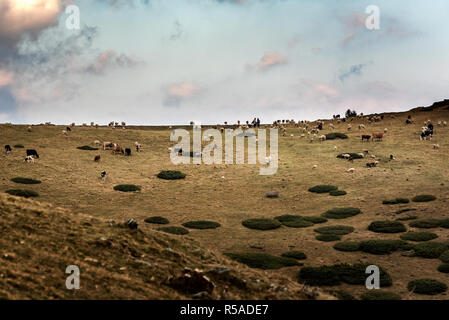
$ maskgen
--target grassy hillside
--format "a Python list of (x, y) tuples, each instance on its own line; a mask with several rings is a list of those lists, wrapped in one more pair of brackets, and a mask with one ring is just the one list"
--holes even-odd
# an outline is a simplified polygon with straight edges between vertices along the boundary
[[(61, 135), (62, 126), (34, 126), (29, 133), (26, 126), (0, 125), (0, 144), (20, 145), (38, 150), (40, 157), (35, 164), (24, 163), (25, 149), (14, 149), (10, 155), (1, 154), (0, 192), (10, 189), (30, 189), (39, 193), (38, 200), (103, 219), (122, 221), (133, 218), (139, 222), (141, 231), (151, 236), (160, 225), (143, 222), (145, 218), (156, 216), (167, 218), (170, 226), (180, 226), (188, 221), (206, 220), (220, 223), (220, 227), (212, 229), (189, 229), (189, 234), (176, 236), (179, 240), (194, 239), (202, 246), (223, 253), (264, 253), (276, 256), (291, 250), (303, 251), (308, 258), (300, 262), (312, 267), (342, 263), (374, 263), (386, 269), (393, 279), (393, 286), (387, 289), (405, 298), (420, 299), (447, 299), (446, 293), (430, 296), (410, 293), (407, 289), (408, 282), (420, 278), (429, 278), (448, 283), (446, 274), (438, 271), (441, 260), (410, 256), (402, 249), (387, 255), (375, 255), (360, 251), (344, 252), (332, 248), (337, 241), (318, 241), (314, 229), (321, 226), (344, 225), (354, 227), (354, 232), (342, 236), (342, 241), (361, 241), (373, 239), (400, 239), (401, 233), (380, 233), (368, 230), (368, 226), (374, 221), (403, 219), (407, 217), (449, 219), (448, 203), (449, 197), (449, 127), (437, 127), (438, 120), (449, 121), (449, 113), (445, 107), (426, 112), (418, 110), (408, 113), (386, 114), (381, 122), (369, 123), (366, 118), (351, 121), (352, 131), (346, 131), (347, 123), (334, 123), (336, 132), (345, 132), (350, 139), (310, 143), (307, 139), (300, 138), (301, 131), (295, 127), (287, 127), (287, 137), (279, 136), (279, 153), (280, 163), (278, 173), (272, 176), (258, 176), (259, 165), (173, 165), (170, 161), (168, 148), (174, 145), (169, 139), (170, 128), (129, 127), (125, 130), (106, 128), (75, 127), (67, 136)], [(249, 229), (242, 225), (242, 221), (253, 218), (274, 218), (281, 215), (317, 216), (334, 207), (358, 207), (362, 213), (343, 219), (329, 219), (324, 223), (301, 228), (282, 227), (265, 231)], [(78, 150), (77, 146), (92, 145), (94, 140), (118, 142), (125, 147), (131, 147), (136, 140), (143, 144), (144, 151), (128, 157), (112, 155), (110, 151), (92, 151)], [(376, 168), (367, 168), (365, 164), (371, 159), (358, 159), (351, 162), (335, 157), (342, 152), (361, 153), (365, 148), (381, 162)], [(309, 192), (309, 188), (317, 185), (333, 185), (346, 191), (346, 195), (334, 196)], [(437, 199), (430, 202), (414, 202), (385, 205), (383, 201), (398, 198), (411, 198), (421, 194), (434, 195)], [(432, 141), (419, 141), (420, 129), (426, 119), (432, 119), (436, 133)], [(296, 282), (300, 265), (265, 272), (271, 276), (285, 275), (292, 283)], [(179, 170), (187, 175), (184, 180), (161, 180), (155, 176), (162, 170)], [(383, 130), (388, 129), (382, 142), (361, 142), (361, 135)], [(362, 286), (341, 284), (327, 289), (343, 289), (358, 297), (367, 290)], [(440, 226), (428, 230), (438, 235), (431, 242), (448, 242), (449, 230)], [(132, 184), (142, 187), (139, 192), (120, 192), (113, 189), (117, 184)], [(15, 176), (41, 180), (41, 184), (23, 185), (11, 181)], [(265, 192), (279, 190), (279, 198), (265, 198)], [(424, 231), (408, 225), (412, 220), (403, 220), (407, 231)], [(407, 114), (412, 115), (415, 124), (405, 125)], [(98, 176), (103, 169), (109, 173), (104, 182)], [(330, 133), (329, 121), (325, 121), (323, 133)], [(367, 129), (361, 132), (356, 128), (362, 122)], [(98, 164), (92, 160), (98, 153), (102, 159)], [(347, 173), (348, 168), (355, 168), (355, 173)], [(441, 149), (432, 148), (436, 142)], [(396, 159), (389, 161), (391, 153)], [(403, 209), (414, 209), (399, 213)]]

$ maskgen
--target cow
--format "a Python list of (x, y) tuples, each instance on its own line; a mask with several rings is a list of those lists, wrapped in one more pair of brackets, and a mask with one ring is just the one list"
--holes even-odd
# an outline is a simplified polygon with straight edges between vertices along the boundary
[(5, 145), (5, 148), (4, 146), (6, 154), (9, 154), (12, 150), (13, 149), (9, 146), (11, 145)]
[(126, 155), (124, 156), (131, 156), (131, 149), (129, 148), (125, 148), (124, 154)]
[(34, 149), (27, 149), (26, 151), (26, 155), (29, 156), (36, 157), (34, 158), (39, 158), (39, 156), (36, 150)]
[(117, 145), (114, 145), (112, 149), (112, 152), (113, 154), (120, 153), (124, 154), (124, 150), (121, 146)]
[(102, 171), (100, 174), (101, 179), (104, 181), (106, 179), (106, 175), (107, 175), (106, 171)]
[(426, 140), (428, 136), (430, 141), (431, 140), (433, 132), (433, 130), (431, 130), (427, 127), (428, 128), (424, 127), (423, 126), (422, 131), (420, 135), (420, 140)]
[(369, 142), (371, 138), (371, 136), (369, 135), (362, 135), (362, 141), (367, 140)]
[(384, 134), (383, 132), (376, 132), (372, 133), (372, 141), (376, 140), (381, 141), (382, 141)]
[(94, 159), (94, 162), (99, 162), (101, 158), (101, 156), (100, 155), (96, 155)]
[(140, 143), (136, 141), (135, 143), (136, 151), (137, 152), (143, 151), (142, 150), (142, 145)]
[(111, 150), (115, 145), (115, 144), (111, 142), (103, 142), (103, 150), (108, 150), (106, 149)]
[(34, 163), (35, 162), (33, 156), (27, 156), (24, 160), (24, 162), (30, 163)]

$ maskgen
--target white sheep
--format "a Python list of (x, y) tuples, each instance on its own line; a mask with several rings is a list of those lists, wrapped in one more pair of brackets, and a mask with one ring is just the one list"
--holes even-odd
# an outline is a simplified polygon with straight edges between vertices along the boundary
[(320, 142), (325, 141), (326, 140), (326, 136), (325, 135), (321, 135), (319, 138)]
[(440, 148), (439, 144), (433, 144), (433, 149), (439, 149)]
[(314, 165), (313, 165), (312, 169), (317, 169), (318, 166), (316, 164)]
[(337, 149), (337, 146), (334, 146), (334, 151), (337, 151), (338, 147)]
[(346, 171), (349, 173), (353, 173), (355, 170), (355, 168), (350, 168)]
[(386, 127), (384, 130), (385, 135), (388, 131), (388, 129)]

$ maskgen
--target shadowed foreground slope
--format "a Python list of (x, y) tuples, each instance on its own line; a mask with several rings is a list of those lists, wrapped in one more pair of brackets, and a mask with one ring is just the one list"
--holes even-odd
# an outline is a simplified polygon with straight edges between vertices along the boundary
[[(183, 238), (181, 242), (173, 236), (154, 231), (146, 234), (140, 230), (133, 230), (111, 220), (104, 220), (58, 208), (31, 200), (0, 194), (0, 299), (182, 299), (191, 298), (195, 291), (200, 291), (213, 285), (212, 293), (204, 296), (216, 299), (305, 299), (313, 293), (321, 299), (328, 297), (280, 276), (269, 275), (261, 271), (256, 271), (231, 261), (220, 255), (202, 248), (190, 238)], [(77, 265), (80, 269), (80, 290), (68, 290), (65, 285), (66, 277), (65, 270), (68, 265)], [(189, 288), (182, 278), (177, 279), (185, 274), (186, 270), (193, 277), (198, 276), (198, 281)]]

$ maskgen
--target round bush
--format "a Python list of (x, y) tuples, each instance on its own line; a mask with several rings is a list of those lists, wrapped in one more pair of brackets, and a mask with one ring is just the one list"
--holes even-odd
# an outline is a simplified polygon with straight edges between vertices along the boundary
[(10, 180), (16, 183), (25, 184), (40, 184), (41, 182), (40, 180), (36, 180), (31, 178), (15, 177)]
[(98, 148), (85, 145), (86, 146), (80, 146), (76, 148), (80, 150), (85, 150), (90, 151), (99, 150)]
[(24, 148), (24, 145), (22, 144), (16, 144), (12, 147), (17, 148)]
[(434, 219), (430, 218), (428, 219), (422, 219), (414, 221), (409, 224), (410, 227), (419, 228), (435, 228), (439, 226), (440, 222), (438, 219)]
[(169, 220), (163, 217), (159, 216), (154, 216), (152, 217), (146, 218), (145, 217), (144, 222), (154, 224), (169, 224)]
[(141, 189), (140, 187), (132, 184), (120, 184), (122, 185), (118, 185), (114, 186), (114, 190), (124, 192), (131, 192), (140, 191)]
[(424, 195), (418, 195), (412, 198), (412, 201), (415, 202), (427, 202), (436, 200), (436, 197), (432, 195), (422, 194)]
[(301, 264), (297, 260), (292, 258), (284, 257), (273, 256), (268, 254), (262, 253), (225, 253), (225, 255), (234, 260), (247, 265), (252, 268), (257, 268), (266, 270), (269, 269), (278, 269), (284, 267), (293, 266), (297, 266)]
[(449, 227), (449, 219), (441, 219), (443, 220), (439, 220), (439, 225), (440, 227), (448, 229)]
[(312, 226), (314, 223), (303, 218), (304, 217), (293, 215), (283, 215), (281, 216), (275, 217), (275, 220), (279, 221), (279, 222), (288, 227), (295, 228), (300, 228)]
[(162, 227), (157, 229), (157, 230), (168, 233), (178, 235), (184, 235), (189, 233), (190, 232), (186, 229), (181, 227), (171, 226), (169, 227)]
[(33, 197), (37, 197), (40, 195), (36, 192), (31, 190), (13, 189), (9, 189), (11, 190), (6, 190), (5, 192), (11, 195), (27, 198)]
[(339, 299), (340, 300), (356, 300), (354, 296), (353, 296), (349, 293), (343, 290), (336, 290), (334, 291), (330, 291), (329, 293), (333, 295)]
[(389, 205), (400, 204), (405, 204), (410, 202), (410, 200), (406, 198), (395, 198), (397, 199), (389, 200), (383, 200), (382, 203), (385, 204)]
[(445, 273), (449, 273), (449, 263), (442, 263), (444, 264), (440, 264), (437, 269), (440, 272)]
[(405, 221), (414, 220), (418, 218), (418, 216), (408, 216), (399, 218), (395, 219), (398, 221)]
[(192, 221), (184, 223), (182, 225), (187, 228), (196, 229), (213, 229), (217, 228), (221, 226), (219, 223), (211, 221), (207, 221), (202, 220), (198, 221)]
[(180, 171), (172, 170), (164, 170), (166, 171), (161, 171), (157, 176), (158, 178), (168, 180), (184, 179), (186, 176), (186, 174), (185, 174)]
[(435, 295), (446, 291), (447, 289), (447, 285), (443, 283), (436, 280), (430, 279), (419, 279), (411, 281), (408, 284), (408, 290), (418, 294)]
[(449, 263), (449, 250), (445, 251), (441, 254), (439, 258), (442, 262), (447, 263)]
[(418, 242), (422, 242), (432, 240), (438, 237), (436, 234), (429, 232), (408, 232), (403, 234), (399, 237), (403, 240), (413, 241)]
[(360, 243), (358, 242), (346, 241), (348, 242), (339, 242), (334, 245), (333, 248), (339, 251), (348, 252), (352, 252), (359, 251), (360, 245)]
[(342, 208), (334, 208), (327, 211), (322, 214), (322, 216), (327, 218), (334, 219), (341, 219), (351, 217), (361, 213), (361, 210), (357, 208), (348, 207), (344, 207)]
[(415, 250), (415, 256), (432, 259), (439, 258), (445, 251), (449, 249), (449, 245), (444, 243), (432, 242), (423, 242), (425, 243), (420, 243), (415, 245), (413, 249)]
[[(356, 285), (364, 285), (366, 280), (366, 269), (369, 264), (365, 263), (353, 264), (355, 265), (343, 264), (339, 264), (330, 266), (310, 267), (303, 267), (298, 274), (298, 282), (313, 286), (328, 286), (339, 285), (341, 282)], [(383, 287), (387, 287), (392, 285), (392, 281), (391, 277), (384, 269), (380, 268), (380, 285)]]
[(316, 232), (322, 234), (328, 234), (345, 235), (353, 232), (354, 230), (354, 228), (350, 226), (336, 225), (334, 226), (330, 226), (320, 227), (313, 230)]
[(339, 189), (338, 188), (338, 187), (330, 185), (317, 185), (308, 189), (309, 192), (318, 193), (327, 193), (331, 191)]
[(289, 258), (291, 258), (299, 260), (303, 260), (307, 258), (306, 254), (302, 252), (293, 250), (294, 251), (289, 251), (282, 254), (281, 256)]
[(317, 240), (325, 242), (329, 242), (341, 240), (341, 236), (336, 234), (320, 234), (315, 237)]
[(379, 233), (396, 233), (405, 232), (406, 230), (405, 226), (400, 222), (398, 221), (374, 221), (368, 226), (368, 230)]
[(395, 251), (399, 249), (412, 249), (405, 241), (399, 240), (367, 240), (360, 242), (359, 250), (364, 252), (373, 254), (380, 255), (388, 254)]
[(319, 216), (302, 216), (303, 219), (307, 221), (314, 223), (312, 224), (317, 224), (324, 223), (328, 221), (327, 219)]
[(376, 290), (371, 290), (369, 291), (364, 293), (360, 296), (361, 300), (401, 300), (400, 296), (392, 292)]
[(343, 133), (339, 133), (335, 132), (336, 133), (329, 133), (324, 136), (326, 136), (326, 140), (333, 140), (338, 138), (339, 139), (347, 139), (348, 137), (347, 135)]
[(250, 229), (263, 230), (270, 230), (279, 228), (282, 224), (278, 221), (273, 219), (258, 218), (254, 218), (256, 219), (249, 219), (242, 221), (242, 225)]
[(330, 191), (329, 194), (332, 196), (342, 196), (347, 194), (347, 192), (343, 190), (332, 190), (334, 191)]
[(406, 212), (413, 211), (417, 210), (413, 208), (403, 208), (405, 209), (400, 209), (395, 212), (396, 214), (400, 214)]

